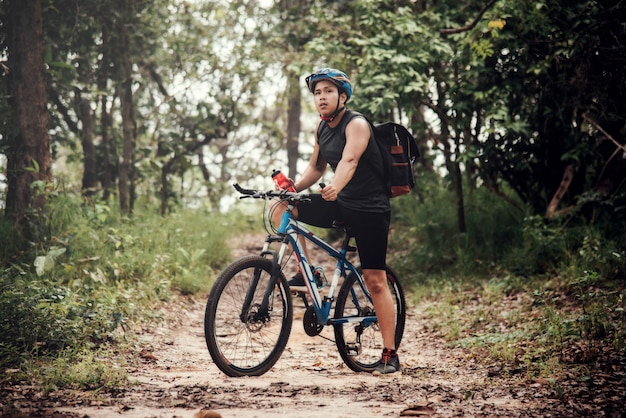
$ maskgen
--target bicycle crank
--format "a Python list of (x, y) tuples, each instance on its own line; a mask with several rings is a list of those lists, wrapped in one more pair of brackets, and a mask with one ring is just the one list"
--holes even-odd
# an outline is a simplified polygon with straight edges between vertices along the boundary
[(306, 310), (303, 317), (303, 327), (307, 335), (312, 337), (320, 334), (323, 329), (323, 325), (319, 324), (317, 320), (317, 316), (313, 306), (311, 304)]

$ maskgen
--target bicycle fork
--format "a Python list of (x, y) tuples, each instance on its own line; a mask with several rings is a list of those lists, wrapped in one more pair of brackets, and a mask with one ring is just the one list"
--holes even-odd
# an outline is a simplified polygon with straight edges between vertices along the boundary
[(262, 257), (272, 256), (272, 264), (270, 277), (267, 288), (265, 289), (263, 297), (260, 304), (252, 306), (252, 304), (263, 270), (261, 267), (256, 267), (253, 273), (253, 277), (249, 287), (248, 287), (240, 315), (240, 319), (242, 323), (257, 323), (259, 322), (266, 323), (269, 319), (272, 308), (271, 303), (271, 296), (275, 288), (277, 281), (280, 276), (280, 260), (282, 259), (283, 249), (277, 254), (275, 251), (269, 251), (269, 246), (271, 242), (282, 241), (282, 237), (271, 236), (266, 239), (266, 243), (261, 254)]

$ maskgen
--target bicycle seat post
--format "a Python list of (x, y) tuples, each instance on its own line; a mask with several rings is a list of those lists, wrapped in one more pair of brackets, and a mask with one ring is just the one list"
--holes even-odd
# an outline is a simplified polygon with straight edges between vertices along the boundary
[(341, 246), (342, 252), (345, 256), (348, 252), (352, 252), (356, 251), (356, 247), (350, 245), (350, 241), (353, 237), (354, 236), (351, 229), (347, 226), (344, 225), (342, 228), (343, 228), (345, 235)]

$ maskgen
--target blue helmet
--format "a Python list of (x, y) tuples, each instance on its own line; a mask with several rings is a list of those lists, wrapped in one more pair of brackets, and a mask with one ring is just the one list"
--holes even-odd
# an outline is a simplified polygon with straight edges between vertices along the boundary
[(352, 94), (352, 86), (349, 77), (343, 72), (339, 70), (331, 68), (323, 68), (305, 78), (308, 89), (312, 92), (314, 91), (316, 83), (322, 80), (329, 80), (335, 84), (340, 91), (344, 91), (347, 96), (347, 101), (349, 100)]

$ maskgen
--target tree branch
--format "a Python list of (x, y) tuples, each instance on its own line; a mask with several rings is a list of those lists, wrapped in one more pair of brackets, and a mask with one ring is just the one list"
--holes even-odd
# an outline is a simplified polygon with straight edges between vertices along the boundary
[(474, 28), (480, 20), (486, 11), (492, 7), (496, 2), (498, 0), (490, 0), (488, 4), (485, 6), (471, 23), (465, 26), (458, 28), (452, 28), (442, 29), (438, 32), (442, 35), (448, 35), (455, 34), (468, 31)]
[(561, 182), (558, 188), (550, 202), (547, 208), (545, 217), (549, 219), (555, 216), (559, 204), (567, 192), (573, 180), (575, 174), (576, 168), (574, 164), (569, 164), (565, 168)]
[(48, 88), (48, 93), (52, 101), (57, 107), (60, 113), (71, 132), (77, 135), (80, 135), (80, 130), (76, 121), (71, 117), (69, 109), (62, 101), (56, 89), (52, 88)]
[(626, 146), (621, 144), (616, 140), (607, 132), (602, 128), (599, 124), (589, 117), (588, 117), (586, 113), (583, 113), (583, 118), (597, 129), (603, 134), (618, 148), (625, 152), (626, 152)]
[[(626, 145), (622, 145), (616, 140), (607, 132), (595, 121), (589, 117), (586, 113), (582, 114), (583, 119), (593, 126), (599, 131), (606, 136), (607, 139), (614, 144), (615, 150), (605, 163), (598, 177), (596, 185), (594, 189), (598, 189), (606, 171), (607, 171), (607, 168), (613, 159), (622, 152), (622, 154), (626, 153)], [(623, 184), (624, 180), (623, 179), (618, 188)]]

